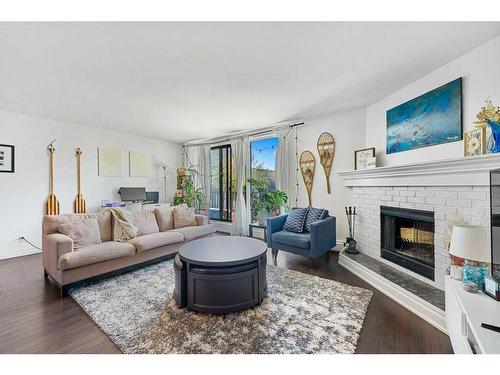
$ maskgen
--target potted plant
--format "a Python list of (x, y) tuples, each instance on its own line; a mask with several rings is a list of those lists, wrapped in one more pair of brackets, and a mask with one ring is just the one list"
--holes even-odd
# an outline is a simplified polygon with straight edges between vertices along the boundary
[(196, 188), (192, 179), (190, 176), (195, 173), (198, 173), (194, 169), (177, 168), (178, 177), (181, 177), (179, 187), (174, 198), (174, 205), (177, 205), (185, 203), (189, 206), (199, 210), (203, 208), (207, 205), (206, 195), (201, 188)]
[(280, 190), (276, 190), (270, 191), (265, 183), (265, 182), (253, 178), (248, 180), (251, 188), (251, 211), (252, 217), (256, 218), (260, 225), (264, 225), (269, 216), (276, 216), (280, 214), (281, 210), (287, 203), (287, 194)]
[(287, 194), (283, 191), (279, 190), (276, 190), (265, 193), (266, 206), (267, 210), (272, 216), (278, 216), (281, 212), (281, 208), (287, 204)]

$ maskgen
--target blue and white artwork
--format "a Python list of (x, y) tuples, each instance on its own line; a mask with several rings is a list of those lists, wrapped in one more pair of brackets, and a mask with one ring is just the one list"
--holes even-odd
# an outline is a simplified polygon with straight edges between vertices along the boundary
[(387, 137), (386, 150), (388, 154), (462, 140), (462, 77), (431, 91), (387, 111)]

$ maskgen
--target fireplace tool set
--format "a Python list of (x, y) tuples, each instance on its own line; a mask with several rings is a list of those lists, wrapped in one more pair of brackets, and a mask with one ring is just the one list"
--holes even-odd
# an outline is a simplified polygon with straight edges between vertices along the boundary
[(357, 254), (360, 252), (356, 250), (356, 242), (354, 238), (355, 222), (355, 218), (357, 214), (356, 211), (356, 207), (354, 207), (348, 206), (350, 207), (345, 207), (345, 210), (349, 228), (349, 235), (346, 239), (346, 242), (344, 243), (345, 251), (348, 253), (353, 254)]

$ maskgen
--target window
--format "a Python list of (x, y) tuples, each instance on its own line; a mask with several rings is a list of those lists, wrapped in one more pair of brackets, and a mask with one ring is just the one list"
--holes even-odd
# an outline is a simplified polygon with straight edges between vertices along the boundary
[(212, 147), (210, 156), (211, 168), (211, 191), (209, 215), (211, 219), (225, 221), (232, 221), (234, 207), (233, 184), (233, 175), (234, 177), (232, 158), (231, 145), (221, 145), (223, 146)]
[[(263, 184), (268, 191), (272, 191), (276, 189), (275, 169), (276, 153), (278, 142), (278, 137), (272, 136), (273, 137), (262, 138), (251, 141), (250, 145), (251, 147), (251, 176), (253, 180)], [(255, 197), (252, 193), (251, 200), (251, 216), (252, 221), (255, 221), (258, 213), (261, 209), (258, 202), (255, 202)]]

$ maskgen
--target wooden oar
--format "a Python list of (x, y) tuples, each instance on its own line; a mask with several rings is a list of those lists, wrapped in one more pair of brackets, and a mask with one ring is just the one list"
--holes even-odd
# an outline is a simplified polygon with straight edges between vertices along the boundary
[(75, 213), (86, 213), (86, 203), (81, 192), (81, 167), (80, 169), (81, 161), (81, 155), (82, 153), (79, 147), (76, 149), (77, 167), (77, 194), (74, 205), (74, 209)]
[(59, 203), (54, 193), (54, 155), (55, 149), (52, 141), (48, 147), (50, 162), (50, 176), (49, 174), (50, 182), (50, 193), (48, 199), (47, 198), (46, 211), (47, 215), (58, 215), (60, 212)]

